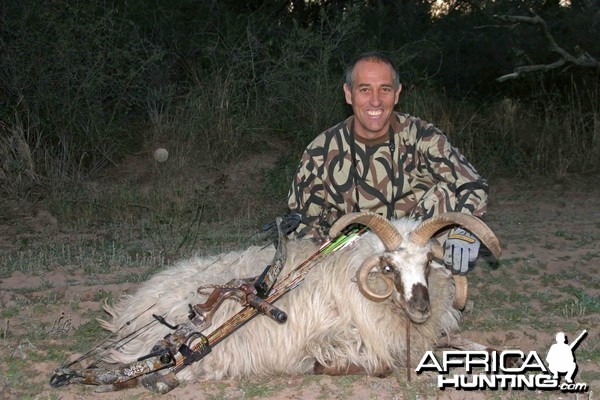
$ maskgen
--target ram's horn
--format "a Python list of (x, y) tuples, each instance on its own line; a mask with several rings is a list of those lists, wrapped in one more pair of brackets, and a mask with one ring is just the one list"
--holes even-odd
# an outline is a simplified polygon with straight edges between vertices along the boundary
[[(409, 236), (409, 240), (419, 245), (424, 246), (433, 236), (437, 232), (447, 226), (452, 225), (460, 225), (476, 235), (490, 250), (497, 259), (501, 253), (501, 245), (498, 239), (489, 227), (477, 217), (467, 214), (456, 212), (449, 212), (440, 214), (422, 222)], [(468, 282), (466, 276), (457, 275), (453, 275), (456, 288), (454, 307), (458, 309), (463, 309), (466, 304), (468, 296)], [(435, 258), (443, 259), (443, 249), (439, 244), (434, 246), (432, 252)]]
[(368, 280), (370, 272), (374, 267), (380, 266), (381, 262), (381, 257), (377, 256), (372, 256), (365, 260), (362, 264), (356, 275), (359, 291), (368, 299), (375, 302), (381, 302), (390, 297), (394, 289), (393, 281), (389, 278), (380, 273), (379, 277), (384, 280), (387, 287), (383, 293), (376, 293), (370, 286)]
[(337, 237), (343, 229), (352, 224), (355, 223), (361, 224), (366, 226), (377, 235), (384, 245), (387, 251), (394, 251), (402, 244), (402, 237), (390, 221), (378, 214), (370, 212), (362, 212), (360, 213), (351, 213), (343, 216), (334, 223), (329, 232), (330, 237)]
[(446, 212), (438, 215), (424, 221), (410, 234), (410, 240), (415, 243), (424, 246), (432, 237), (436, 232), (449, 225), (459, 225), (473, 233), (491, 250), (495, 257), (499, 257), (501, 253), (501, 246), (499, 240), (488, 226), (478, 218), (472, 215), (458, 212)]

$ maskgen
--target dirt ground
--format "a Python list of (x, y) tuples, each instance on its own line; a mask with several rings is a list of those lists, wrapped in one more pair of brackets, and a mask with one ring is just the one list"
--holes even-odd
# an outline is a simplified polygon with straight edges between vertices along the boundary
[[(47, 383), (55, 368), (65, 361), (69, 349), (73, 349), (85, 326), (92, 326), (91, 320), (100, 313), (104, 298), (134, 291), (139, 284), (135, 279), (124, 281), (123, 274), (144, 276), (144, 266), (91, 272), (76, 263), (63, 264), (52, 260), (42, 274), (33, 267), (16, 268), (9, 266), (19, 262), (15, 248), (20, 247), (25, 253), (28, 244), (40, 237), (53, 238), (60, 253), (60, 243), (83, 240), (61, 230), (61, 221), (49, 213), (39, 212), (27, 220), (16, 221), (6, 216), (0, 223), (0, 248), (5, 254), (0, 277), (1, 340), (0, 397), (6, 399), (143, 399), (160, 397), (164, 399), (403, 399), (566, 398), (591, 399), (600, 392), (600, 345), (599, 340), (600, 306), (600, 188), (592, 178), (572, 178), (558, 183), (545, 180), (510, 182), (504, 179), (492, 183), (489, 211), (485, 220), (501, 239), (504, 249), (500, 262), (492, 265), (481, 260), (470, 274), (470, 304), (463, 317), (463, 333), (466, 337), (503, 349), (519, 349), (525, 352), (534, 350), (545, 356), (557, 332), (562, 331), (572, 340), (585, 329), (589, 332), (574, 353), (579, 367), (575, 382), (585, 382), (589, 390), (579, 394), (556, 391), (483, 391), (441, 390), (436, 387), (436, 375), (411, 373), (412, 381), (407, 383), (406, 370), (397, 371), (388, 378), (291, 376), (259, 377), (241, 382), (200, 382), (180, 386), (164, 396), (153, 394), (140, 387), (117, 393), (95, 393), (93, 387), (72, 386), (52, 389)], [(101, 233), (81, 232), (92, 239)], [(40, 254), (40, 264), (47, 261)]]

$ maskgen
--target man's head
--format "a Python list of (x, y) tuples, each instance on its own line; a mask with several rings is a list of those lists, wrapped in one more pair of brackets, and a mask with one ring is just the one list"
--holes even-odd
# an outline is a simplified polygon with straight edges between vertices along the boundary
[(344, 87), (346, 102), (352, 106), (355, 117), (355, 131), (358, 136), (365, 139), (375, 139), (387, 134), (394, 107), (398, 101), (401, 88), (397, 72), (388, 58), (378, 53), (367, 53), (358, 57), (346, 71)]

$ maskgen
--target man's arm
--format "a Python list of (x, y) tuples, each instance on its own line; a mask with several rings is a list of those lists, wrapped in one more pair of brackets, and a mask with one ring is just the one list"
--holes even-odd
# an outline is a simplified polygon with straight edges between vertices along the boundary
[[(466, 213), (481, 217), (487, 209), (488, 187), (487, 181), (481, 177), (475, 168), (458, 149), (454, 147), (443, 133), (429, 124), (420, 127), (421, 131), (421, 137), (418, 141), (418, 166), (419, 174), (430, 180), (432, 185), (440, 184), (449, 192), (444, 195), (452, 199), (444, 211), (454, 211)], [(429, 210), (415, 210), (418, 215), (427, 216)]]
[[(434, 212), (453, 211), (466, 213), (481, 217), (485, 212), (487, 208), (488, 184), (479, 174), (473, 166), (459, 150), (451, 145), (447, 137), (431, 125), (427, 125), (423, 132), (420, 157), (421, 163), (419, 167), (420, 171), (428, 171), (434, 189), (429, 193), (433, 200), (427, 198), (418, 205), (436, 204), (438, 209)], [(474, 262), (478, 255), (480, 244), (479, 240), (469, 232), (459, 226), (451, 231), (444, 244), (444, 263), (455, 274), (465, 275), (468, 271), (470, 264)], [(433, 210), (427, 210), (430, 214)]]
[(307, 149), (302, 157), (288, 195), (288, 207), (291, 213), (297, 213), (301, 215), (301, 222), (296, 231), (300, 237), (310, 236), (311, 237), (322, 237), (327, 229), (325, 218), (325, 200), (323, 183), (322, 178), (322, 166), (310, 155)]

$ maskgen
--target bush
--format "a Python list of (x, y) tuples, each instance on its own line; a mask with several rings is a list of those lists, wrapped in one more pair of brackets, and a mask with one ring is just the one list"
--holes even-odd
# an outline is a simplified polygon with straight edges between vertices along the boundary
[[(598, 75), (591, 73), (570, 82), (552, 76), (546, 88), (539, 77), (530, 77), (499, 94), (450, 98), (445, 90), (460, 78), (474, 83), (472, 72), (484, 69), (487, 61), (465, 68), (462, 47), (452, 49), (453, 65), (446, 60), (455, 36), (470, 33), (472, 24), (484, 22), (487, 12), (464, 9), (431, 20), (427, 1), (408, 11), (383, 2), (376, 7), (369, 3), (337, 2), (321, 7), (304, 3), (291, 10), (289, 2), (256, 3), (167, 1), (158, 6), (141, 0), (109, 5), (79, 0), (48, 2), (40, 0), (21, 2), (10, 0), (4, 2), (1, 31), (0, 87), (0, 185), (5, 192), (28, 193), (39, 186), (62, 188), (62, 184), (89, 178), (128, 155), (166, 145), (180, 167), (197, 166), (199, 160), (214, 167), (240, 159), (253, 152), (278, 151), (286, 177), (294, 169), (303, 147), (318, 134), (350, 114), (341, 91), (343, 68), (356, 54), (373, 49), (385, 50), (398, 65), (405, 86), (399, 108), (429, 121), (443, 129), (484, 175), (547, 174), (562, 175), (596, 170), (600, 161)], [(275, 173), (269, 191), (283, 191), (285, 176)], [(410, 10), (415, 16), (406, 26), (397, 23)], [(433, 80), (451, 76), (450, 83)], [(494, 48), (494, 59), (503, 51)], [(443, 32), (446, 42), (436, 40)], [(477, 42), (484, 32), (471, 39)]]
[[(0, 98), (3, 106), (0, 119), (12, 138), (28, 144), (36, 176), (52, 181), (79, 178), (98, 171), (140, 145), (130, 126), (140, 110), (149, 86), (149, 77), (156, 68), (164, 68), (161, 62), (165, 52), (137, 35), (136, 27), (121, 16), (116, 8), (108, 8), (94, 2), (55, 2), (35, 1), (26, 3), (8, 1), (6, 5), (4, 51), (0, 64), (0, 85), (4, 88)], [(3, 165), (3, 175), (10, 179), (16, 171)], [(24, 156), (13, 152), (11, 158)]]

